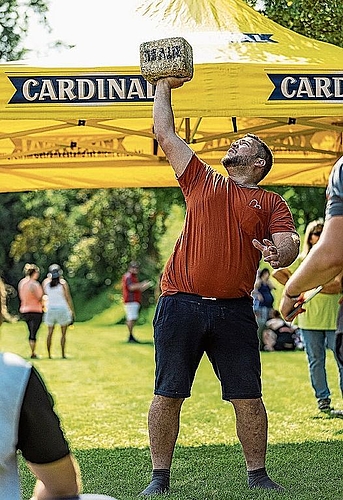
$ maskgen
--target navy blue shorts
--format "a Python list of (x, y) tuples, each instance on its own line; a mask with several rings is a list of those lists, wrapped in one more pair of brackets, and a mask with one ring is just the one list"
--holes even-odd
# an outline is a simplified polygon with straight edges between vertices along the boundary
[(261, 368), (257, 325), (250, 298), (210, 300), (192, 294), (180, 293), (171, 296), (160, 297), (153, 320), (154, 332), (156, 371), (155, 376), (155, 394), (175, 398), (185, 398), (189, 397), (197, 368), (204, 353), (206, 353), (221, 384), (223, 400), (261, 398)]

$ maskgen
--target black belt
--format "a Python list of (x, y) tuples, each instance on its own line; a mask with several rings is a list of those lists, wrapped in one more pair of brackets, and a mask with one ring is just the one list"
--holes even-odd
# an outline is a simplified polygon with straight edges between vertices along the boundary
[(192, 298), (195, 300), (198, 300), (202, 302), (207, 303), (222, 304), (227, 305), (233, 301), (239, 301), (246, 300), (251, 303), (251, 299), (248, 297), (226, 298), (207, 297), (196, 294), (189, 293), (183, 292), (177, 292), (175, 295), (177, 296)]

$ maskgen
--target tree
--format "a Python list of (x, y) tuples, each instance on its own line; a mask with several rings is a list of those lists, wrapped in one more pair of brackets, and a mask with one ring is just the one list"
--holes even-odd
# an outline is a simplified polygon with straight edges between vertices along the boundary
[[(294, 31), (305, 36), (337, 45), (343, 48), (343, 2), (339, 0), (324, 1), (320, 0), (263, 0), (262, 7), (257, 9), (277, 23)], [(256, 0), (245, 0), (250, 5), (255, 7), (262, 4)]]
[(325, 188), (312, 187), (272, 186), (267, 187), (267, 189), (279, 193), (286, 200), (289, 205), (293, 215), (296, 227), (300, 233), (303, 233), (308, 223), (319, 218), (323, 218), (325, 214), (326, 197), (325, 196)]
[(35, 262), (44, 272), (51, 263), (56, 262), (64, 268), (72, 288), (86, 297), (94, 295), (119, 281), (132, 259), (141, 261), (142, 277), (150, 278), (158, 275), (161, 269), (160, 255), (158, 243), (165, 230), (165, 221), (170, 211), (171, 205), (181, 198), (180, 190), (173, 188), (164, 189), (108, 189), (86, 190), (61, 190), (24, 193), (21, 198), (26, 215), (19, 223), (10, 250), (10, 256), (22, 268), (26, 262)]
[(139, 260), (142, 264), (142, 271), (155, 276), (158, 260), (158, 255), (156, 244), (161, 227), (162, 219), (157, 210), (156, 199), (152, 190), (136, 189), (100, 189), (94, 191), (87, 201), (74, 212), (75, 218), (75, 226), (81, 228), (82, 234), (71, 250), (67, 263), (70, 275), (75, 277), (79, 287), (85, 294), (89, 291), (99, 290), (116, 283), (127, 269), (130, 260)]
[[(173, 204), (184, 205), (181, 189), (176, 188), (159, 188), (155, 189), (67, 190), (0, 194), (0, 206), (1, 210), (0, 229), (2, 236), (0, 244), (0, 265), (6, 280), (15, 285), (21, 277), (21, 270), (26, 262), (36, 262), (45, 273), (49, 264), (56, 262), (63, 266), (72, 288), (85, 297), (96, 294), (101, 290), (113, 288), (132, 258), (141, 261), (142, 274), (146, 273), (147, 278), (158, 275), (163, 265), (159, 243), (165, 231), (165, 222)], [(277, 22), (302, 34), (343, 46), (343, 34), (341, 28), (343, 24), (343, 5), (336, 0), (330, 3), (305, 0), (265, 0), (263, 13)], [(22, 42), (28, 27), (29, 16), (34, 12), (49, 29), (46, 17), (49, 3), (42, 0), (9, 0), (5, 2), (0, 1), (0, 60), (14, 60), (23, 56)], [(324, 189), (283, 187), (277, 188), (273, 185), (272, 190), (280, 192), (290, 204), (297, 226), (300, 230), (311, 220), (323, 215), (325, 200)], [(258, 0), (246, 0), (254, 3)]]
[(0, 61), (13, 61), (21, 58), (26, 52), (21, 43), (28, 29), (30, 19), (33, 15), (37, 15), (41, 22), (49, 29), (46, 14), (48, 11), (48, 5), (46, 1), (42, 0), (8, 0), (4, 1), (0, 1)]
[[(298, 33), (311, 38), (330, 43), (343, 47), (343, 2), (340, 0), (333, 0), (329, 2), (324, 2), (319, 0), (245, 0), (249, 5), (253, 6), (263, 14), (277, 23)], [(298, 229), (301, 233), (310, 221), (324, 216), (325, 202), (325, 188), (297, 187), (279, 187), (271, 186), (268, 188), (281, 194), (290, 205)]]

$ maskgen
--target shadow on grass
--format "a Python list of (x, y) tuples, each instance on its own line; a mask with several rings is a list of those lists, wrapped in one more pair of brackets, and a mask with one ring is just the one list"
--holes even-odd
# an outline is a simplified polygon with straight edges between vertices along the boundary
[[(303, 500), (317, 499), (330, 500), (342, 496), (342, 473), (341, 466), (342, 442), (308, 442), (304, 443), (268, 445), (267, 468), (272, 478), (286, 488), (286, 493), (258, 490), (249, 490), (246, 485), (246, 475), (244, 461), (240, 446), (211, 445), (188, 448), (176, 447), (172, 468), (170, 493), (165, 497), (171, 500), (224, 500), (269, 499), (277, 498)], [(133, 500), (150, 482), (151, 470), (149, 449), (118, 448), (109, 450), (103, 449), (75, 450), (75, 455), (79, 463), (83, 479), (84, 493), (100, 493), (110, 495), (120, 500)], [(24, 500), (29, 498), (34, 484), (33, 478), (20, 459)]]
[(137, 342), (129, 342), (126, 340), (125, 340), (121, 343), (125, 344), (136, 345), (148, 345), (153, 346), (154, 344), (155, 343), (151, 340), (146, 341), (144, 340), (137, 340)]

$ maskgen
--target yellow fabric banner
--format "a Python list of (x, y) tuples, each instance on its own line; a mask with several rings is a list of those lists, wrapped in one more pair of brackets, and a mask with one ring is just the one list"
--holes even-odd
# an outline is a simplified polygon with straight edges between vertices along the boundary
[[(191, 81), (173, 92), (173, 104), (178, 132), (204, 160), (220, 170), (220, 161), (231, 141), (249, 132), (256, 133), (271, 146), (275, 157), (275, 165), (264, 184), (309, 185), (325, 186), (332, 166), (342, 152), (343, 114), (343, 48), (309, 39), (285, 29), (250, 8), (241, 0), (163, 0), (158, 2), (144, 1), (135, 13), (142, 23), (155, 23), (159, 29), (151, 33), (151, 40), (158, 38), (163, 30), (164, 37), (183, 36), (192, 45), (194, 57), (194, 76)], [(115, 65), (116, 55), (114, 50), (112, 66), (73, 67), (47, 64), (8, 63), (0, 65), (0, 192), (41, 189), (152, 186), (176, 186), (174, 174), (157, 145), (152, 132), (152, 110), (154, 87), (141, 77), (139, 64)], [(139, 55), (139, 44), (128, 36), (121, 50), (125, 52), (125, 44), (136, 43), (137, 59)], [(161, 53), (157, 57), (168, 57)]]

